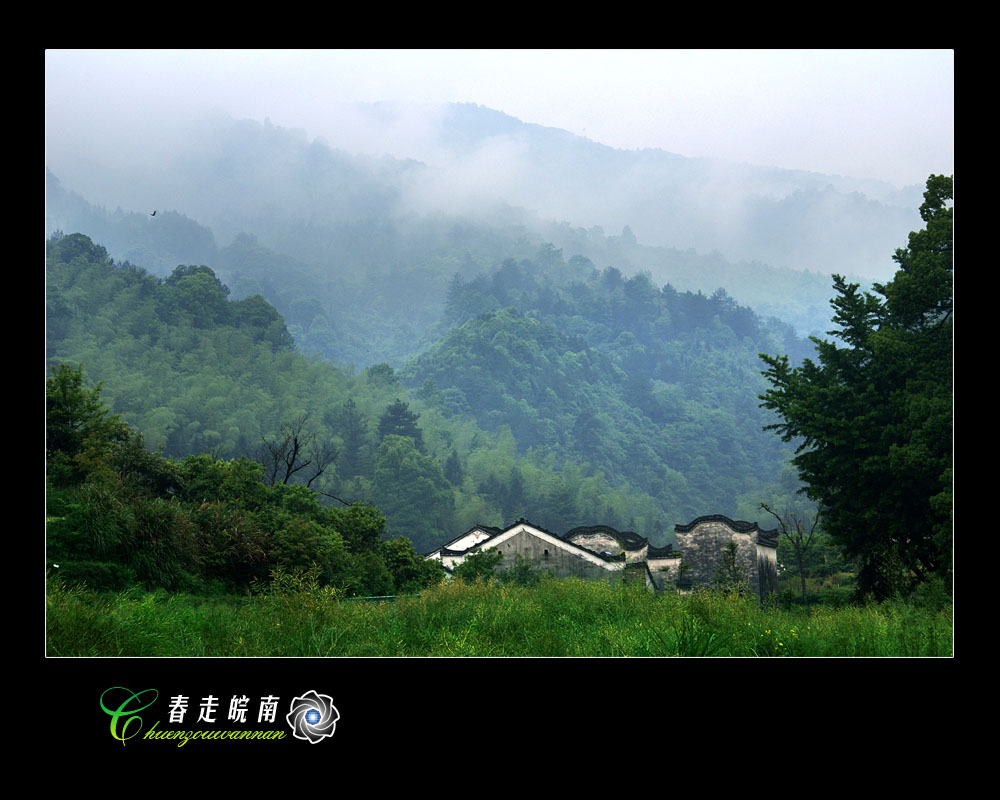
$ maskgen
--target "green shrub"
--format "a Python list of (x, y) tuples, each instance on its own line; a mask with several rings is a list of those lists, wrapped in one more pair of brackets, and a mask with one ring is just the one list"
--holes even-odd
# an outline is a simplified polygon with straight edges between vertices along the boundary
[(501, 582), (524, 587), (532, 587), (537, 585), (548, 573), (534, 566), (533, 563), (519, 555), (517, 555), (513, 566), (500, 572), (498, 576)]
[(502, 554), (499, 550), (489, 549), (477, 551), (466, 556), (462, 562), (453, 569), (453, 576), (467, 583), (472, 583), (479, 579), (490, 579), (495, 575), (495, 571), (502, 559)]
[(195, 528), (183, 507), (170, 501), (121, 493), (109, 487), (84, 484), (77, 496), (78, 501), (65, 518), (50, 522), (48, 533), (49, 557), (58, 563), (59, 559), (117, 564), (134, 572), (136, 579), (146, 585), (174, 588), (183, 571), (198, 572), (198, 550)]

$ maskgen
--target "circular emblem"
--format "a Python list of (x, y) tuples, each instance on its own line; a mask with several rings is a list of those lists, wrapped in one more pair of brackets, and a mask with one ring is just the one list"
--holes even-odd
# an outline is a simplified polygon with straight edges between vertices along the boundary
[(311, 690), (303, 695), (292, 700), (291, 709), (286, 718), (295, 738), (302, 739), (314, 744), (333, 735), (339, 714), (330, 697)]

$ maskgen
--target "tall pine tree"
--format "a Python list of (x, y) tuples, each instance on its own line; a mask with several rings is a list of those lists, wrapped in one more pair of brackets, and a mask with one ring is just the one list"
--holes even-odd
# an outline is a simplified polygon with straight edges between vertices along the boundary
[(387, 435), (396, 435), (412, 438), (418, 451), (423, 452), (423, 445), (422, 430), (417, 426), (418, 415), (410, 410), (408, 404), (397, 398), (394, 403), (390, 405), (379, 419), (378, 432), (378, 438), (379, 442), (383, 441)]
[(763, 406), (777, 412), (785, 421), (772, 425), (786, 441), (802, 438), (794, 460), (808, 496), (820, 504), (826, 529), (850, 556), (860, 559), (859, 590), (880, 599), (906, 592), (932, 575), (950, 576), (952, 540), (953, 205), (953, 178), (931, 175), (920, 211), (927, 227), (910, 235), (908, 245), (893, 256), (899, 267), (892, 281), (869, 293), (835, 275), (834, 322), (840, 328), (829, 333), (844, 344), (815, 339), (819, 364), (807, 359), (800, 368), (790, 369), (787, 356), (760, 355), (769, 368), (763, 373), (773, 386), (761, 398)]

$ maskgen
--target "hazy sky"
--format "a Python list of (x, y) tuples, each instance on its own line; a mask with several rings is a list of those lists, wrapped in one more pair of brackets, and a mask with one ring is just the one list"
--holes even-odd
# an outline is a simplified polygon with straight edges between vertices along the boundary
[(562, 128), (610, 146), (627, 149), (659, 148), (685, 156), (702, 156), (861, 178), (878, 178), (900, 186), (924, 183), (930, 172), (952, 174), (954, 142), (954, 53), (949, 50), (297, 50), (51, 51), (46, 52), (46, 106), (49, 126), (80, 125), (79, 147), (86, 147), (85, 121), (99, 137), (99, 123), (142, 130), (187, 118), (189, 113), (217, 107), (238, 118), (269, 119), (276, 125), (305, 129), (310, 137), (323, 136), (337, 144), (331, 125), (336, 104), (356, 101), (475, 102), (530, 122)]

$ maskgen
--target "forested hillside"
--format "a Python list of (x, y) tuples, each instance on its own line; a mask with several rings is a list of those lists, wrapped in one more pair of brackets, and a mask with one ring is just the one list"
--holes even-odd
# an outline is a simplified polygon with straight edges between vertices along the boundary
[[(198, 594), (245, 593), (270, 587), (294, 587), (306, 582), (327, 587), (328, 598), (415, 591), (441, 579), (440, 569), (420, 556), (405, 537), (387, 537), (385, 517), (371, 504), (353, 503), (346, 507), (321, 505), (321, 497), (306, 485), (276, 479), (276, 472), (246, 457), (224, 461), (207, 454), (172, 460), (147, 451), (144, 437), (105, 406), (100, 386), (85, 387), (82, 369), (59, 363), (46, 380), (47, 535), (46, 548), (48, 568), (60, 582), (84, 583), (95, 591), (124, 590), (137, 586)], [(295, 448), (285, 464), (296, 471), (316, 465)]]
[(588, 260), (577, 257), (564, 264), (560, 253), (549, 250), (542, 254), (548, 261), (506, 261), (493, 275), (452, 283), (445, 319), (454, 326), (403, 371), (410, 383), (451, 413), (472, 415), (487, 430), (509, 428), (520, 450), (534, 452), (558, 464), (569, 463), (642, 490), (657, 499), (665, 516), (673, 521), (710, 513), (735, 513), (741, 498), (777, 481), (786, 451), (762, 430), (771, 417), (757, 407), (757, 395), (764, 389), (757, 353), (778, 349), (798, 360), (809, 351), (787, 326), (765, 327), (752, 312), (735, 304), (722, 289), (709, 297), (654, 286), (645, 273), (626, 280), (615, 267), (599, 271)]
[[(796, 484), (780, 471), (788, 451), (760, 431), (758, 351), (796, 352), (789, 328), (768, 329), (720, 293), (711, 298), (652, 287), (645, 275), (626, 281), (614, 269), (599, 273), (584, 258), (565, 261), (550, 246), (533, 261), (505, 261), (495, 273), (470, 281), (454, 278), (439, 343), (399, 372), (384, 362), (355, 373), (297, 352), (282, 317), (260, 294), (230, 301), (227, 288), (207, 265), (178, 267), (162, 280), (129, 263), (117, 263), (87, 237), (76, 233), (49, 242), (48, 268), (48, 362), (80, 364), (89, 383), (101, 381), (111, 408), (170, 459), (206, 454), (219, 459), (245, 457), (267, 466), (275, 448), (293, 432), (310, 441), (329, 461), (321, 474), (297, 473), (288, 482), (307, 482), (329, 502), (370, 501), (387, 515), (389, 534), (406, 536), (423, 552), (476, 523), (501, 525), (523, 515), (555, 531), (601, 522), (667, 542), (674, 524), (708, 512), (754, 519), (761, 494), (792, 494)], [(634, 313), (625, 311), (624, 302), (637, 302)]]
[[(82, 231), (113, 253), (118, 261), (142, 265), (143, 269), (157, 276), (166, 277), (179, 263), (214, 264), (218, 258), (218, 250), (213, 232), (181, 213), (165, 209), (123, 210), (119, 205), (112, 211), (95, 206), (77, 193), (66, 189), (55, 174), (46, 169), (46, 234)], [(157, 211), (155, 224), (151, 224), (151, 212)]]

